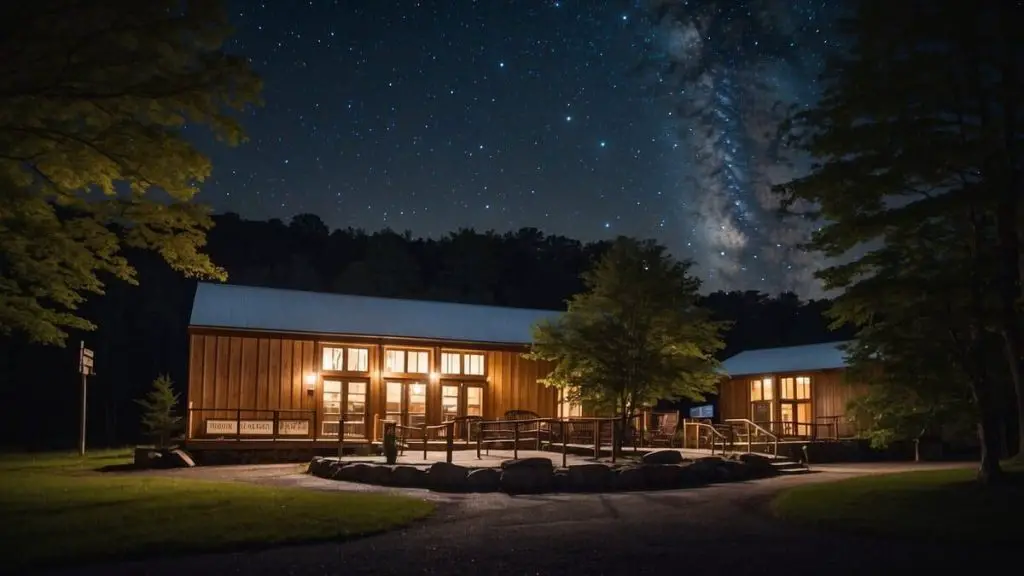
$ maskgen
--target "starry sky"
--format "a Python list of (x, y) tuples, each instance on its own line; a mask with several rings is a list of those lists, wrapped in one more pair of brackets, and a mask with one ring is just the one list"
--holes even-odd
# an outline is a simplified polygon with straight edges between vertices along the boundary
[(462, 227), (503, 231), (529, 226), (587, 241), (622, 234), (659, 239), (676, 257), (693, 258), (707, 289), (792, 290), (806, 296), (819, 295), (811, 276), (816, 259), (795, 249), (807, 226), (777, 219), (768, 186), (800, 170), (778, 160), (779, 150), (770, 135), (779, 119), (779, 103), (803, 105), (813, 101), (820, 57), (829, 42), (830, 0), (418, 0), (269, 0), (262, 2), (230, 1), (236, 33), (229, 49), (247, 56), (265, 81), (264, 104), (244, 120), (250, 141), (238, 148), (208, 147), (215, 168), (198, 199), (255, 220), (315, 212), (332, 228), (392, 229), (434, 238)]

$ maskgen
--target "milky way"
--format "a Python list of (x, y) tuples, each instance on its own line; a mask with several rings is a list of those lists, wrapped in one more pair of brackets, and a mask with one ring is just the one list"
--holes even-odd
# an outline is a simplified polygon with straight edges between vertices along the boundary
[(827, 43), (825, 31), (836, 16), (818, 0), (656, 0), (648, 6), (653, 18), (650, 60), (654, 65), (654, 78), (664, 97), (672, 101), (679, 112), (672, 125), (678, 131), (682, 151), (679, 161), (692, 163), (687, 178), (679, 183), (679, 209), (694, 215), (693, 241), (697, 244), (696, 258), (708, 272), (708, 284), (714, 287), (768, 285), (777, 289), (813, 293), (814, 258), (795, 248), (808, 232), (806, 225), (777, 217), (777, 200), (770, 192), (771, 186), (798, 174), (781, 156), (776, 135), (777, 126), (792, 105), (805, 105), (816, 96), (815, 81)]

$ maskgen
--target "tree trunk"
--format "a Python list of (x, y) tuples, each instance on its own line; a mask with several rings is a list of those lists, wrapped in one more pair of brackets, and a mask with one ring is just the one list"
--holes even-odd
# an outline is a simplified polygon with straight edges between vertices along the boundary
[(978, 428), (979, 438), (981, 445), (981, 459), (977, 477), (978, 481), (987, 485), (997, 483), (1002, 479), (1003, 475), (999, 462), (1000, 450), (1000, 442), (999, 438), (1000, 432), (999, 420), (989, 408), (987, 415), (983, 410), (982, 420)]

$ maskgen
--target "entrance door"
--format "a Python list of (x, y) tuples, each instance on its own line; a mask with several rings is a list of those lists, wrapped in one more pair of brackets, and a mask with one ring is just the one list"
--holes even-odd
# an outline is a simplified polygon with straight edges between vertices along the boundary
[(417, 429), (426, 423), (426, 385), (421, 382), (387, 381), (385, 385), (385, 419), (399, 423), (400, 425)]
[(324, 380), (322, 385), (323, 395), (322, 401), (323, 413), (321, 433), (327, 436), (338, 435), (338, 422), (344, 417), (344, 436), (362, 438), (366, 435), (366, 404), (368, 383), (364, 380)]
[(780, 402), (780, 419), (782, 423), (782, 434), (788, 436), (809, 437), (811, 434), (811, 406), (809, 402)]
[(467, 417), (474, 418), (483, 418), (483, 387), (479, 385), (450, 381), (443, 381), (441, 388), (441, 421), (460, 420), (455, 429), (455, 438), (469, 439), (469, 433), (472, 428), (467, 422)]
[(772, 401), (758, 401), (751, 404), (751, 408), (752, 412), (751, 416), (751, 420), (764, 428), (769, 429), (772, 421)]

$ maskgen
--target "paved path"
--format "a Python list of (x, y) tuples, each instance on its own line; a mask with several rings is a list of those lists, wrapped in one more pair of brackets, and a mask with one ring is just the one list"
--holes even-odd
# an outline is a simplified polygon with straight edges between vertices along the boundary
[[(159, 559), (64, 572), (70, 574), (137, 575), (227, 574), (287, 576), (339, 574), (471, 574), (494, 575), (553, 574), (663, 574), (670, 571), (691, 574), (899, 574), (948, 571), (959, 566), (980, 569), (989, 557), (984, 550), (944, 548), (926, 543), (873, 539), (812, 532), (783, 525), (766, 515), (766, 503), (772, 494), (786, 486), (837, 479), (851, 475), (835, 471), (676, 491), (590, 495), (569, 494), (511, 497), (502, 494), (448, 495), (414, 491), (440, 504), (437, 517), (401, 531), (345, 543), (327, 543), (270, 549), (262, 551)], [(296, 475), (292, 466), (226, 467), (164, 472), (225, 480), (245, 476), (249, 481), (278, 485), (295, 485), (324, 490), (387, 490)]]

